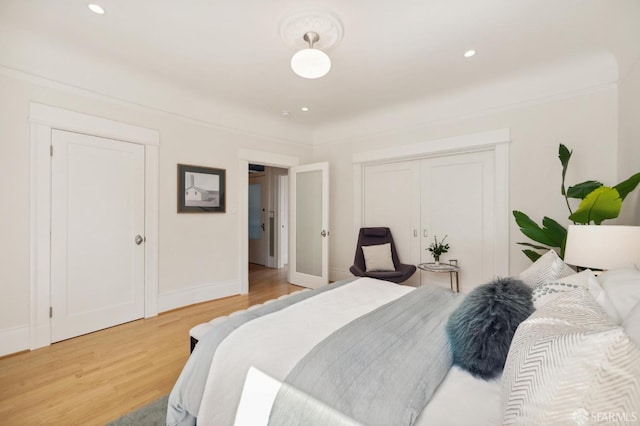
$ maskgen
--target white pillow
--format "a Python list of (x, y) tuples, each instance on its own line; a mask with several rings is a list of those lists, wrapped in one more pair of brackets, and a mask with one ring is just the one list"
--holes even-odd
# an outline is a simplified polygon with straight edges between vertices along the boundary
[(631, 311), (640, 301), (640, 272), (634, 267), (629, 267), (610, 270), (605, 272), (598, 276), (598, 280), (617, 312), (620, 322), (624, 322)]
[(391, 248), (391, 244), (389, 243), (383, 244), (366, 246), (362, 246), (365, 262), (367, 272), (380, 271), (395, 271), (395, 267), (392, 259)]
[(561, 295), (535, 312), (517, 328), (510, 348), (502, 378), (503, 425), (528, 425), (585, 424), (603, 412), (618, 418), (636, 413), (640, 404), (640, 348), (632, 342), (622, 328), (611, 323), (602, 309), (583, 287)]
[(575, 271), (568, 266), (557, 254), (554, 250), (549, 250), (524, 271), (517, 277), (532, 288), (543, 283), (556, 280), (576, 273)]
[(620, 319), (615, 308), (592, 271), (587, 269), (579, 273), (568, 276), (558, 280), (544, 283), (535, 287), (533, 291), (532, 296), (535, 308), (538, 309), (559, 296), (563, 293), (569, 291), (579, 288), (584, 288), (588, 290), (590, 294), (606, 312), (610, 319), (615, 324), (620, 324)]
[(625, 331), (631, 339), (633, 341), (640, 347), (640, 303), (637, 303), (631, 311), (624, 321), (623, 326)]

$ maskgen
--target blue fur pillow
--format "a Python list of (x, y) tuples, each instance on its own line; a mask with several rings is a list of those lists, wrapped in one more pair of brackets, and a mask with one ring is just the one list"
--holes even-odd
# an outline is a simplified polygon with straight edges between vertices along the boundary
[(475, 376), (486, 380), (494, 378), (502, 372), (513, 336), (519, 324), (533, 313), (532, 288), (517, 279), (509, 278), (500, 278), (472, 290), (450, 316), (446, 328), (450, 343), (453, 356), (453, 363), (470, 372)]

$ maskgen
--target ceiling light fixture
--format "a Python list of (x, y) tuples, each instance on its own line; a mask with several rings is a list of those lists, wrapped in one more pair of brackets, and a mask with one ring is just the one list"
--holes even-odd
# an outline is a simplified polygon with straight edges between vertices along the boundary
[(305, 106), (306, 107), (301, 107), (301, 111), (306, 112), (310, 111), (309, 110), (309, 108)]
[(93, 12), (99, 15), (101, 15), (105, 14), (105, 12), (104, 8), (97, 4), (88, 4), (88, 8)]
[(297, 52), (292, 56), (290, 65), (293, 71), (298, 75), (304, 78), (311, 79), (321, 78), (327, 74), (332, 66), (330, 58), (324, 51), (332, 46), (342, 38), (342, 26), (339, 20), (329, 13), (315, 10), (298, 13), (286, 16), (281, 20), (279, 26), (281, 38), (289, 45), (296, 48)]
[(471, 50), (467, 50), (464, 54), (465, 59), (466, 58), (469, 58), (475, 55), (476, 53), (476, 51), (472, 49)]
[(311, 79), (321, 78), (327, 74), (331, 67), (331, 61), (328, 55), (322, 51), (314, 48), (314, 44), (320, 40), (318, 33), (311, 31), (304, 34), (303, 40), (307, 42), (310, 47), (302, 49), (295, 53), (291, 60), (291, 68), (296, 74), (304, 78)]

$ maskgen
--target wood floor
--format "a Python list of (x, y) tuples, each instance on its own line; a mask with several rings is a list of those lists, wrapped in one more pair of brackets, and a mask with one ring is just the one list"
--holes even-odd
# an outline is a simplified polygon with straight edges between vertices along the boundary
[(189, 329), (195, 325), (300, 289), (286, 282), (286, 271), (251, 265), (249, 272), (250, 291), (248, 295), (236, 296), (183, 308), (162, 314), (153, 318), (140, 320), (54, 344), (48, 347), (7, 357), (0, 359), (0, 425), (103, 425), (168, 393), (171, 389), (189, 355)]

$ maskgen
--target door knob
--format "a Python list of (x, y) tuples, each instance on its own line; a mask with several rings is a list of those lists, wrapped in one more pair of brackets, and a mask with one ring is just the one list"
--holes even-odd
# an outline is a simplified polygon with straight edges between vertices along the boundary
[(322, 230), (321, 235), (323, 237), (325, 237), (329, 235), (329, 234), (326, 230)]
[(140, 245), (145, 239), (145, 238), (139, 235), (136, 235), (135, 240), (136, 245)]

